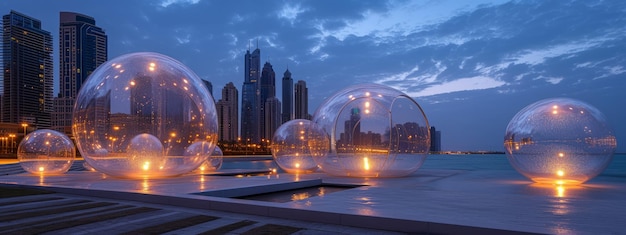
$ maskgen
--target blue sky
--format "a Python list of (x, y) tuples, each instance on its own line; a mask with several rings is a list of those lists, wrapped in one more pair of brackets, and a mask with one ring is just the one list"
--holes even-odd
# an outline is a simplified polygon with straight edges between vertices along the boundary
[(626, 113), (624, 109), (626, 76), (626, 2), (622, 1), (379, 1), (219, 1), (197, 0), (112, 1), (72, 0), (59, 1), (5, 0), (0, 2), (0, 12), (5, 15), (12, 9), (41, 20), (44, 29), (53, 33), (56, 59), (59, 11), (71, 11), (93, 16), (109, 37), (109, 59), (131, 52), (150, 51), (165, 54), (183, 62), (202, 78), (213, 82), (215, 98), (220, 99), (220, 90), (227, 82), (233, 82), (239, 90), (243, 82), (243, 56), (248, 47), (256, 48), (257, 40), (263, 63), (270, 60), (277, 75), (277, 87), (285, 70), (289, 68), (295, 81), (305, 80), (309, 88), (311, 113), (329, 96), (346, 86), (362, 83), (378, 83), (394, 87), (413, 97), (423, 108), (431, 124), (442, 130), (443, 150), (503, 150), (504, 131), (510, 119), (525, 106), (544, 98), (567, 97), (582, 100), (604, 112), (618, 139), (618, 151), (626, 152), (626, 147), (619, 147), (622, 139), (626, 140)]

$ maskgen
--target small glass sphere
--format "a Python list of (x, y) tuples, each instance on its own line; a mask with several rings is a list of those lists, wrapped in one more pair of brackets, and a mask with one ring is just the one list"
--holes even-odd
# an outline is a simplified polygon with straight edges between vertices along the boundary
[(504, 144), (506, 149), (509, 162), (517, 171), (526, 177), (538, 183), (563, 184), (580, 184), (600, 174), (609, 165), (617, 145), (616, 139), (603, 114), (595, 108), (583, 102), (567, 98), (553, 98), (539, 101), (524, 108), (515, 115), (509, 123), (506, 129)]
[[(195, 169), (207, 159), (217, 142), (217, 119), (215, 106), (212, 98), (204, 83), (193, 71), (174, 59), (157, 53), (144, 52), (123, 55), (108, 61), (97, 68), (83, 85), (77, 97), (73, 113), (73, 131), (79, 151), (87, 163), (98, 171), (112, 176), (128, 178), (152, 178), (176, 176), (187, 173)], [(205, 154), (186, 155), (185, 151), (196, 143), (204, 144), (209, 151)]]
[(319, 168), (313, 157), (323, 157), (329, 150), (328, 138), (324, 131), (315, 124), (309, 120), (301, 119), (294, 119), (283, 124), (276, 130), (272, 140), (271, 150), (274, 159), (281, 169), (288, 173), (310, 173), (315, 171)]
[(21, 166), (24, 170), (34, 174), (62, 174), (67, 172), (72, 165), (75, 159), (76, 151), (73, 143), (67, 136), (59, 132), (52, 130), (41, 129), (30, 133), (19, 143), (17, 156)]
[[(208, 159), (203, 162), (196, 170), (197, 172), (201, 173), (212, 172), (216, 171), (220, 169), (223, 163), (223, 153), (221, 149), (217, 146), (216, 146)], [(198, 145), (188, 148), (189, 151), (186, 151), (186, 154), (193, 154), (197, 155), (199, 154), (203, 155), (209, 151), (208, 145)]]
[(329, 135), (330, 149), (328, 154), (314, 158), (322, 170), (332, 175), (363, 177), (399, 177), (408, 175), (416, 171), (423, 163), (427, 156), (430, 146), (430, 133), (428, 121), (422, 109), (412, 98), (397, 90), (386, 86), (375, 84), (362, 84), (346, 88), (336, 93), (320, 105), (313, 117), (313, 121)]

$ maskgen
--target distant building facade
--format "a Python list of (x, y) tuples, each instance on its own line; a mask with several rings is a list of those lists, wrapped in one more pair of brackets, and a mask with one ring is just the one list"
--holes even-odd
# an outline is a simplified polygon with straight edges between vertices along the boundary
[(282, 124), (290, 120), (294, 119), (293, 104), (294, 91), (293, 86), (293, 80), (291, 76), (291, 72), (287, 69), (284, 73), (282, 80)]
[(226, 84), (222, 90), (222, 98), (218, 101), (216, 106), (217, 110), (218, 124), (219, 127), (218, 134), (219, 141), (228, 141), (230, 142), (237, 141), (239, 136), (238, 115), (238, 91), (232, 82)]
[(107, 47), (108, 39), (104, 30), (96, 25), (95, 19), (89, 16), (72, 12), (60, 12), (59, 39), (59, 94), (54, 100), (54, 110), (52, 114), (52, 129), (71, 135), (72, 116), (73, 106), (77, 95), (82, 86), (94, 70), (99, 66), (107, 61), (108, 57)]
[(295, 109), (294, 116), (295, 119), (311, 119), (311, 118), (308, 112), (308, 89), (306, 85), (306, 81), (300, 80), (295, 84), (295, 89), (294, 100), (295, 98), (294, 109)]
[(430, 151), (433, 152), (440, 152), (441, 150), (441, 132), (436, 130), (437, 129), (433, 126), (431, 126), (430, 129), (431, 140), (430, 141)]
[(40, 21), (36, 19), (12, 10), (9, 14), (3, 16), (2, 21), (3, 32), (2, 37), (2, 75), (0, 83), (0, 91), (1, 107), (0, 118), (2, 122), (13, 123), (26, 123), (33, 128), (51, 128), (51, 114), (53, 110), (53, 80), (52, 37), (49, 31), (42, 30)]
[(264, 123), (265, 121), (264, 130), (265, 131), (264, 138), (266, 143), (270, 143), (271, 138), (272, 139), (275, 132), (278, 127), (282, 124), (281, 119), (281, 104), (280, 100), (275, 97), (271, 97), (266, 100), (265, 105), (265, 117)]
[(213, 99), (215, 99), (213, 92), (213, 86), (211, 82), (207, 80), (202, 79), (202, 81), (206, 88), (209, 92)]
[[(263, 67), (260, 80), (260, 98), (261, 102), (260, 109), (260, 116), (259, 120), (260, 126), (261, 140), (272, 139), (275, 128), (268, 123), (274, 123), (278, 120), (280, 123), (280, 107), (278, 107), (278, 114), (277, 116), (273, 109), (272, 111), (268, 111), (266, 107), (269, 101), (271, 105), (276, 105), (275, 99), (276, 97), (275, 74), (272, 65), (268, 62), (266, 62)], [(274, 109), (277, 107), (271, 107)]]

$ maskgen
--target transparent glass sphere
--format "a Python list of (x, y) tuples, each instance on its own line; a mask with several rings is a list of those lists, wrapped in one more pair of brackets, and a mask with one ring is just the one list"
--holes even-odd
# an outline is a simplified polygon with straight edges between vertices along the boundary
[(41, 129), (30, 133), (19, 143), (17, 156), (21, 166), (24, 170), (34, 174), (62, 174), (68, 171), (72, 165), (76, 155), (76, 151), (73, 143), (67, 136), (59, 132), (52, 130)]
[[(198, 173), (212, 172), (216, 171), (220, 169), (223, 163), (223, 153), (221, 149), (216, 145), (209, 158), (202, 163), (196, 170)], [(187, 154), (200, 154), (204, 155), (209, 149), (209, 145), (201, 145), (197, 143), (195, 146), (188, 148)]]
[[(73, 132), (79, 150), (87, 163), (98, 171), (112, 176), (129, 178), (164, 177), (176, 176), (192, 171), (208, 158), (216, 145), (217, 131), (216, 111), (213, 99), (201, 79), (187, 67), (172, 58), (156, 53), (145, 52), (128, 54), (109, 60), (94, 71), (83, 85), (77, 97), (73, 115)], [(208, 150), (189, 155), (189, 148), (195, 148), (199, 144)]]
[(283, 124), (276, 130), (272, 140), (271, 150), (274, 159), (281, 169), (288, 173), (310, 173), (315, 171), (319, 168), (313, 157), (323, 157), (328, 151), (329, 147), (328, 138), (324, 131), (311, 121), (303, 119), (294, 119)]
[(423, 163), (427, 156), (430, 145), (430, 133), (428, 121), (423, 111), (416, 101), (400, 91), (386, 86), (375, 84), (361, 84), (346, 88), (336, 93), (320, 105), (313, 117), (313, 121), (329, 135), (330, 147), (328, 154), (313, 158), (322, 170), (333, 175), (363, 177), (397, 177), (409, 175), (417, 170)]
[(518, 172), (537, 183), (563, 184), (580, 184), (600, 174), (609, 164), (617, 145), (616, 138), (607, 124), (605, 116), (595, 108), (583, 102), (567, 98), (553, 98), (539, 101), (524, 108), (515, 115), (507, 126), (504, 143), (509, 161)]

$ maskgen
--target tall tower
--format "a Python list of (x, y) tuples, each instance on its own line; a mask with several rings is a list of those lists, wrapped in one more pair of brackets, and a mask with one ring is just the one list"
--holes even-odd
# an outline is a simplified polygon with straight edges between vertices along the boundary
[(51, 119), (53, 91), (53, 80), (52, 39), (50, 32), (41, 29), (41, 21), (12, 10), (9, 14), (3, 16), (2, 21), (3, 30), (2, 37), (2, 49), (3, 75), (0, 84), (0, 95), (2, 102), (1, 122), (26, 123), (35, 128), (51, 128)]
[(103, 29), (96, 26), (95, 19), (89, 16), (72, 12), (60, 12), (59, 39), (59, 73), (60, 83), (58, 97), (54, 99), (54, 110), (52, 114), (52, 128), (59, 131), (71, 134), (72, 115), (72, 109), (77, 94), (82, 86), (94, 70), (108, 59), (107, 48), (107, 42), (108, 38)]
[(219, 141), (225, 141), (232, 142), (237, 140), (238, 135), (239, 131), (238, 124), (238, 92), (236, 88), (232, 82), (226, 84), (222, 90), (222, 98), (217, 102), (218, 120), (219, 128), (218, 133)]
[(273, 112), (266, 113), (266, 103), (269, 99), (274, 98), (276, 93), (275, 82), (275, 73), (272, 66), (269, 62), (266, 62), (262, 70), (260, 82), (260, 99), (261, 103), (260, 110), (260, 127), (261, 139), (264, 140), (270, 139), (273, 137), (267, 134), (270, 133), (273, 135), (273, 131), (267, 131), (271, 128), (265, 124), (268, 122), (274, 122), (274, 120), (280, 118), (280, 108), (278, 108), (279, 114), (274, 116)]
[(299, 80), (295, 85), (295, 109), (294, 118), (297, 119), (310, 119), (308, 112), (308, 89), (306, 86), (306, 82), (302, 80)]
[(291, 76), (291, 72), (287, 69), (284, 73), (284, 75), (282, 79), (282, 99), (283, 103), (282, 110), (282, 123), (284, 123), (290, 120), (294, 119), (293, 108), (293, 80)]
[(243, 142), (250, 143), (258, 143), (260, 140), (260, 125), (259, 121), (260, 115), (260, 97), (259, 84), (258, 84), (260, 72), (260, 51), (257, 47), (251, 54), (249, 49), (245, 55), (245, 68), (244, 73), (245, 79), (242, 88), (241, 127), (241, 136)]
[(273, 136), (276, 130), (281, 124), (281, 120), (280, 116), (281, 112), (281, 103), (279, 99), (275, 97), (271, 97), (266, 100), (264, 107), (265, 109), (265, 118), (266, 116), (264, 127), (266, 128), (264, 129), (265, 133), (264, 134), (266, 143), (269, 143)]

